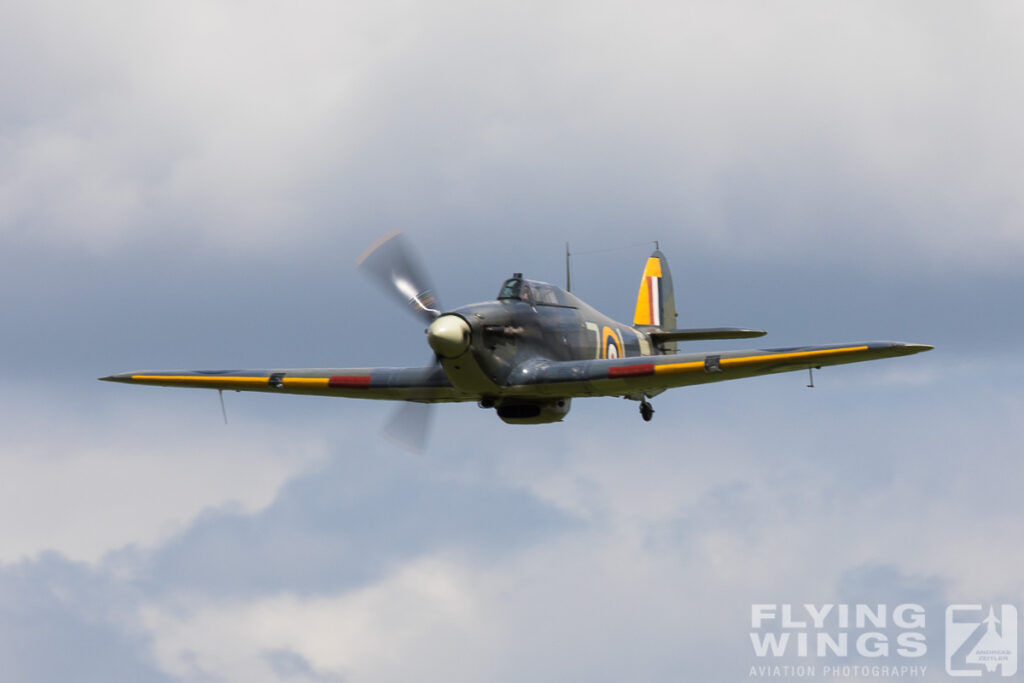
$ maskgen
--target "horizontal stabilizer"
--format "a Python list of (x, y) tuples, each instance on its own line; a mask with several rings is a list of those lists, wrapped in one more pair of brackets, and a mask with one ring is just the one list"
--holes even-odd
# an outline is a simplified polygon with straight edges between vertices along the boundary
[(760, 337), (765, 335), (767, 331), (742, 328), (720, 327), (718, 328), (693, 328), (685, 329), (653, 330), (648, 332), (653, 343), (658, 344), (676, 341), (688, 341), (722, 339), (734, 339)]

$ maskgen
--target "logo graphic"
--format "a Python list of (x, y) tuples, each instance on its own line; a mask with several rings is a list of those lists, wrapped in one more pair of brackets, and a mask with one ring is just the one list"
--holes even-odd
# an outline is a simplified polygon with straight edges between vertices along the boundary
[(1002, 676), (1007, 677), (1016, 674), (1018, 663), (1018, 611), (1013, 605), (1001, 605), (998, 614), (991, 605), (986, 612), (980, 604), (958, 604), (948, 606), (946, 610), (946, 672), (952, 676), (980, 676), (998, 672)]

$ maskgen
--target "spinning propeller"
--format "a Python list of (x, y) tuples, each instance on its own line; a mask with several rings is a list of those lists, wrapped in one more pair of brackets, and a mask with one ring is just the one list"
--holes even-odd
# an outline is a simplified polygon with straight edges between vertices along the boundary
[(381, 287), (428, 324), (440, 315), (439, 305), (430, 282), (408, 243), (404, 234), (396, 230), (386, 235), (369, 247), (355, 264), (361, 268)]
[[(469, 343), (467, 324), (456, 316), (444, 316), (431, 283), (404, 234), (396, 229), (375, 242), (357, 261), (356, 265), (384, 290), (415, 315), (428, 324), (427, 334), (428, 342), (436, 354), (447, 356), (464, 352)], [(399, 406), (382, 429), (382, 433), (402, 446), (420, 453), (424, 450), (433, 420), (433, 404), (408, 401)], [(466, 329), (460, 329), (458, 322)]]

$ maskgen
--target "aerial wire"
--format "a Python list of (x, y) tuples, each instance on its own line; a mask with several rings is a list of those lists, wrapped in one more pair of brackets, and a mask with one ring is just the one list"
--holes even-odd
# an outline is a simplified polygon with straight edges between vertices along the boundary
[(570, 252), (570, 245), (568, 241), (565, 244), (566, 270), (566, 291), (571, 293), (571, 256), (583, 256), (631, 250), (653, 243), (656, 250), (660, 250), (659, 240), (650, 240), (645, 242), (615, 247), (578, 252)]

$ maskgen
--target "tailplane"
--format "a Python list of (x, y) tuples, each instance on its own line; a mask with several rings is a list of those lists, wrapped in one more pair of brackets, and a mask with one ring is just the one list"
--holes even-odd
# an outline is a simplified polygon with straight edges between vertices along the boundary
[(765, 330), (728, 327), (676, 329), (677, 317), (672, 280), (666, 258), (659, 250), (655, 250), (647, 260), (638, 294), (633, 325), (644, 330), (648, 334), (651, 341), (662, 353), (676, 353), (678, 341), (750, 338), (764, 336)]

